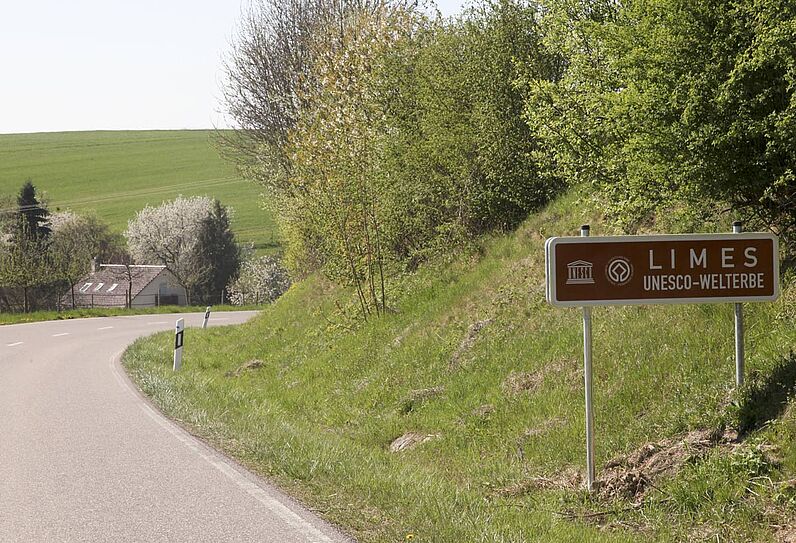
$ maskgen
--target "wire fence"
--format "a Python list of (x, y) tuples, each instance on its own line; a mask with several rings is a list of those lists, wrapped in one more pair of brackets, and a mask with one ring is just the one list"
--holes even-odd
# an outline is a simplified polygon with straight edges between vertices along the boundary
[(258, 292), (240, 292), (233, 299), (224, 291), (218, 293), (193, 296), (188, 300), (184, 294), (140, 294), (133, 296), (131, 302), (127, 293), (123, 291), (116, 295), (84, 293), (76, 291), (73, 298), (71, 291), (64, 293), (63, 289), (50, 286), (46, 288), (18, 289), (0, 288), (0, 312), (13, 313), (21, 313), (26, 311), (47, 310), (60, 312), (75, 309), (110, 308), (140, 308), (168, 306), (187, 306), (244, 305), (248, 306), (269, 304), (272, 299)]

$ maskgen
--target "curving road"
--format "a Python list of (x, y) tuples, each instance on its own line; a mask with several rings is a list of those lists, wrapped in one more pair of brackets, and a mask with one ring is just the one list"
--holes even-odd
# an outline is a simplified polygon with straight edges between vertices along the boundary
[[(199, 441), (163, 417), (135, 389), (119, 365), (119, 355), (135, 338), (163, 330), (173, 329), (176, 318), (185, 317), (186, 326), (200, 326), (203, 313), (99, 318), (0, 326), (0, 542), (226, 542), (334, 542), (351, 540), (280, 492)], [(213, 313), (210, 322), (214, 325), (241, 323), (252, 316), (253, 312)], [(190, 330), (186, 330), (185, 349), (190, 349)]]

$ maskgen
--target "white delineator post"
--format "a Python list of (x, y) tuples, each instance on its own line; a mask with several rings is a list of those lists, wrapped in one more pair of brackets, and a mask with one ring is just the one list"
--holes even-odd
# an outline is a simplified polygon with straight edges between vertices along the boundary
[(173, 371), (178, 371), (181, 367), (184, 338), (184, 319), (181, 318), (176, 321), (174, 354)]
[[(734, 310), (735, 340), (736, 381), (736, 386), (739, 387), (743, 385), (744, 381), (744, 328), (743, 307), (742, 303), (734, 303)], [(733, 224), (733, 233), (738, 234), (742, 232), (742, 221), (735, 221)]]
[(202, 328), (202, 329), (206, 329), (210, 317), (211, 307), (212, 306), (207, 306), (203, 321)]
[[(586, 452), (587, 474), (587, 490), (592, 491), (595, 475), (594, 448), (593, 413), (592, 402), (592, 343), (591, 308), (586, 305), (583, 309), (584, 364), (585, 405), (586, 425)], [(581, 227), (581, 237), (588, 237), (590, 233), (590, 228), (588, 224)]]

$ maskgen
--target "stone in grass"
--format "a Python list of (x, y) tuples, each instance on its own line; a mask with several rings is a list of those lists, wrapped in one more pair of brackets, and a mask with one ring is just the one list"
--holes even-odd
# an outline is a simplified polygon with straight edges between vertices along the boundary
[(408, 432), (392, 441), (388, 448), (389, 452), (396, 453), (405, 451), (432, 440), (440, 438), (440, 434), (425, 434), (414, 432)]

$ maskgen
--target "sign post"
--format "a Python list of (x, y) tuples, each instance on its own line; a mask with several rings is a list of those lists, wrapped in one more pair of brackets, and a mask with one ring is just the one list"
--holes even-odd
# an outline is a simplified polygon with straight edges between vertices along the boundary
[[(744, 382), (744, 328), (743, 305), (739, 302), (734, 304), (735, 345), (736, 375), (736, 387), (741, 387)], [(738, 234), (742, 233), (742, 223), (736, 220), (733, 224), (733, 233)]]
[(182, 317), (176, 321), (175, 338), (174, 350), (173, 371), (178, 371), (181, 367), (184, 338), (184, 319)]
[(581, 237), (554, 237), (546, 240), (546, 300), (556, 307), (583, 307), (584, 374), (586, 411), (587, 485), (591, 491), (595, 477), (593, 411), (592, 404), (592, 358), (591, 307), (605, 305), (710, 303), (735, 303), (736, 385), (742, 385), (744, 377), (743, 302), (776, 300), (779, 295), (779, 257), (777, 237), (770, 233), (741, 233), (741, 223), (735, 222), (732, 234), (701, 234), (638, 236), (590, 237), (588, 224), (581, 227)]
[(207, 306), (203, 321), (202, 328), (202, 329), (206, 329), (210, 317), (211, 307), (212, 306)]
[[(592, 398), (592, 338), (591, 315), (591, 307), (583, 306), (584, 362), (585, 407), (586, 423), (586, 450), (587, 472), (587, 489), (591, 492), (595, 476), (594, 451), (593, 415)], [(581, 226), (581, 237), (588, 237), (590, 232), (589, 224)]]

